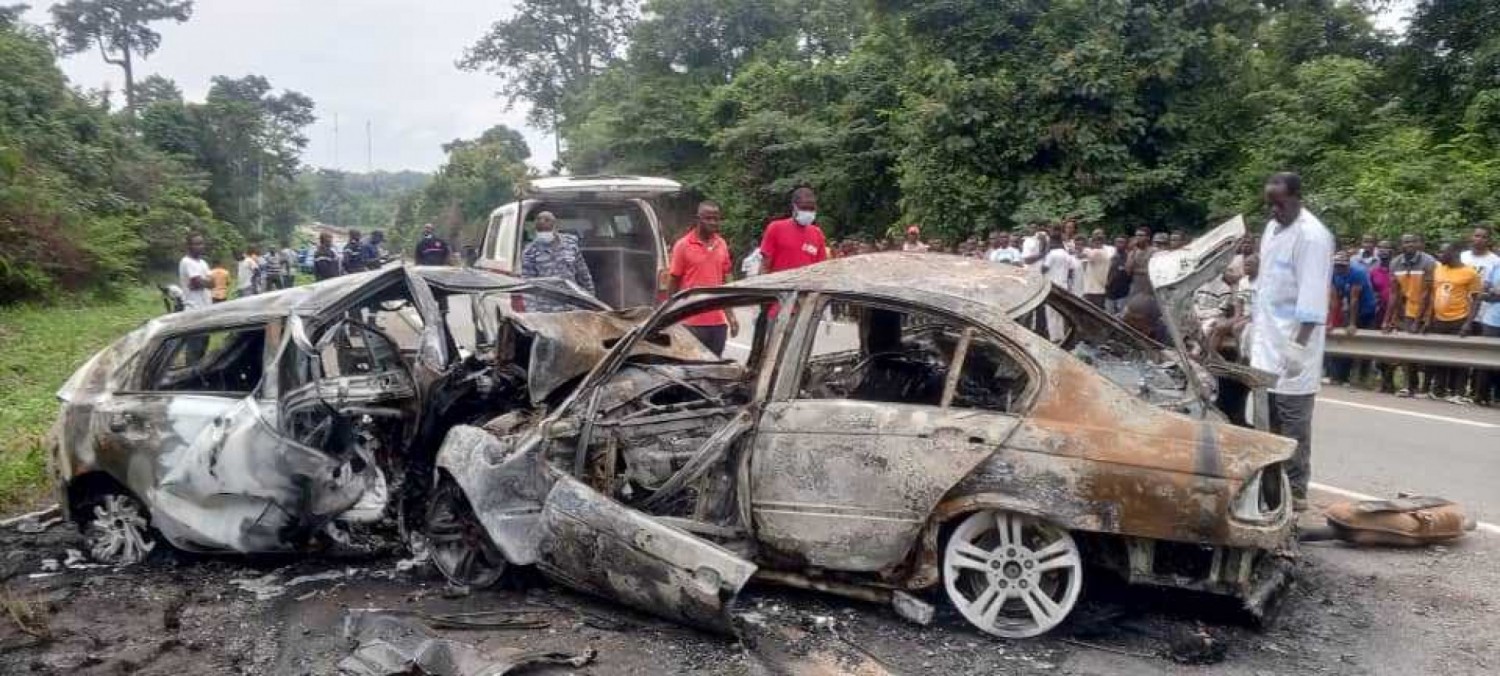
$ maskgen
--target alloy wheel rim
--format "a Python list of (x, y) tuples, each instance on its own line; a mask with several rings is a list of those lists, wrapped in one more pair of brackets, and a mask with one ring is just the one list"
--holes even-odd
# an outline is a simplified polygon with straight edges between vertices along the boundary
[(108, 494), (93, 509), (93, 515), (88, 527), (88, 542), (91, 556), (96, 561), (116, 565), (130, 565), (142, 561), (156, 545), (148, 536), (148, 522), (135, 501), (128, 496), (117, 494)]
[(1082, 585), (1082, 563), (1076, 542), (1066, 530), (1015, 513), (1003, 511), (985, 511), (973, 514), (964, 520), (949, 538), (943, 562), (945, 587), (951, 602), (970, 623), (985, 632), (1007, 638), (1029, 638), (1045, 633), (1060, 624), (1074, 608)]
[(443, 484), (429, 509), (424, 535), (426, 547), (433, 562), (450, 582), (464, 586), (484, 587), (494, 583), (504, 571), (505, 563), (503, 556), (490, 545), (480, 525), (468, 513), (467, 505), (461, 493), (451, 484)]

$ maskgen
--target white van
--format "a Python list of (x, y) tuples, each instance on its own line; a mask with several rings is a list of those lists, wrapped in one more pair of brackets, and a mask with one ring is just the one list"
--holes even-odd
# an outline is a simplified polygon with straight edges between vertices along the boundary
[(533, 239), (535, 215), (546, 210), (555, 214), (559, 231), (577, 236), (595, 284), (597, 298), (616, 308), (652, 305), (665, 287), (668, 249), (667, 234), (650, 200), (680, 192), (681, 184), (664, 178), (625, 176), (565, 176), (534, 179), (523, 188), (523, 200), (501, 206), (491, 213), (477, 266), (490, 270), (520, 275), (522, 249)]

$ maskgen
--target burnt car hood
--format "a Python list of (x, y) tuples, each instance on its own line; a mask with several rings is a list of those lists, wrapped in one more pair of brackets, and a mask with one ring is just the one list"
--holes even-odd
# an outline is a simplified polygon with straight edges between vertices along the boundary
[[(509, 315), (510, 320), (533, 337), (533, 341), (528, 369), (528, 385), (533, 403), (540, 403), (564, 385), (588, 373), (607, 356), (613, 347), (647, 318), (649, 311), (645, 308), (603, 312), (577, 311), (544, 313), (540, 312)], [(646, 354), (680, 362), (712, 362), (721, 360), (679, 326), (667, 330), (672, 339), (664, 345), (648, 340), (639, 341), (633, 351), (637, 354)]]

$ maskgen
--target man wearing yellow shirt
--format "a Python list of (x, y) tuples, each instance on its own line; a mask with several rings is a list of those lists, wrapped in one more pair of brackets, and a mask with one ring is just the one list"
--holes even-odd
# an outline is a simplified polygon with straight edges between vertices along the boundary
[[(1479, 308), (1479, 296), (1483, 291), (1482, 280), (1474, 268), (1463, 264), (1461, 260), (1462, 245), (1451, 241), (1442, 250), (1433, 273), (1432, 298), (1422, 324), (1420, 332), (1464, 336), (1470, 333), (1473, 320)], [(1473, 403), (1465, 394), (1466, 374), (1463, 368), (1434, 369), (1432, 394), (1436, 398), (1444, 398), (1453, 403), (1466, 404)]]
[[(1416, 333), (1420, 331), (1422, 318), (1428, 314), (1432, 295), (1432, 277), (1437, 261), (1422, 250), (1424, 241), (1418, 234), (1408, 233), (1401, 236), (1401, 253), (1393, 258), (1390, 265), (1393, 290), (1383, 328), (1387, 334), (1398, 329), (1405, 333)], [(1405, 381), (1404, 386), (1395, 393), (1399, 397), (1410, 397), (1420, 391), (1418, 384), (1418, 369), (1416, 363), (1408, 362), (1400, 365)]]

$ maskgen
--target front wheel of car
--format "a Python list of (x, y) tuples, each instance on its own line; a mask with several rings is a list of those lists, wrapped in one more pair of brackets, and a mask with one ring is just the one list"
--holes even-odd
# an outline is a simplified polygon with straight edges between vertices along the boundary
[(1060, 624), (1074, 608), (1082, 587), (1082, 560), (1076, 543), (1067, 530), (1036, 519), (1008, 511), (988, 510), (971, 514), (952, 532), (945, 547), (943, 562), (944, 582), (949, 599), (964, 618), (984, 632), (1006, 638), (1029, 638), (1045, 633)]
[(432, 562), (450, 583), (456, 586), (471, 588), (485, 588), (497, 582), (505, 571), (507, 563), (503, 555), (493, 544), (476, 517), (468, 500), (457, 483), (445, 477), (433, 492), (425, 514), (423, 533)]
[(151, 532), (146, 510), (135, 498), (122, 493), (109, 492), (98, 495), (83, 505), (83, 531), (90, 555), (96, 562), (117, 566), (125, 566), (138, 563), (145, 559), (156, 544)]

